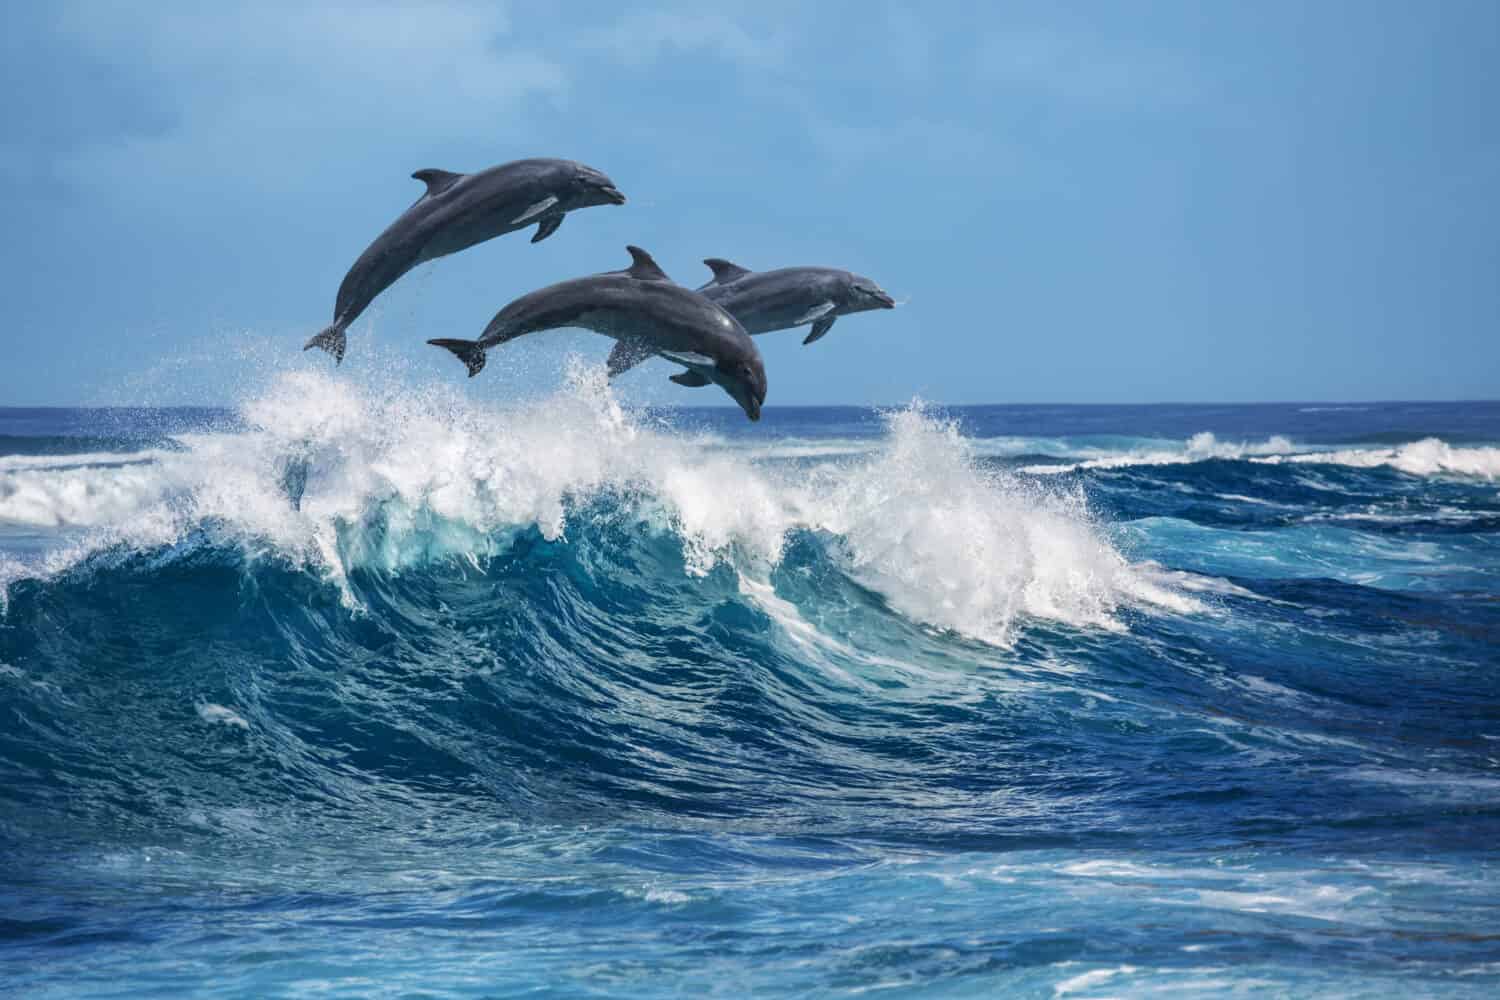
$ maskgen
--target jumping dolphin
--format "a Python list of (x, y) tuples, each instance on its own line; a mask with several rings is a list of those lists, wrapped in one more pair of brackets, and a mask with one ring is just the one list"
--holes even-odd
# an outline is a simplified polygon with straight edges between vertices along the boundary
[(427, 342), (447, 349), (465, 363), (471, 378), (485, 367), (486, 350), (529, 333), (564, 327), (581, 327), (618, 340), (609, 360), (611, 377), (622, 362), (627, 368), (654, 354), (687, 368), (669, 379), (688, 388), (719, 384), (742, 408), (751, 421), (758, 421), (768, 387), (760, 353), (740, 323), (724, 310), (696, 292), (672, 282), (645, 250), (628, 246), (633, 262), (628, 269), (564, 281), (521, 296), (499, 311), (478, 340), (433, 339)]
[(895, 301), (872, 280), (845, 270), (817, 267), (793, 267), (756, 273), (720, 258), (710, 258), (704, 262), (713, 272), (714, 278), (699, 289), (702, 294), (719, 304), (736, 317), (750, 334), (759, 334), (812, 323), (812, 329), (802, 343), (809, 344), (825, 336), (839, 316), (870, 310), (895, 308)]
[(556, 232), (567, 212), (596, 205), (622, 204), (627, 200), (604, 173), (574, 161), (555, 159), (524, 159), (465, 175), (436, 169), (417, 170), (411, 177), (427, 184), (426, 192), (366, 248), (342, 281), (337, 294), (334, 323), (308, 341), (303, 348), (321, 347), (341, 362), (346, 346), (345, 330), (380, 293), (417, 265), (464, 249), (535, 223), (538, 227), (530, 242), (536, 243)]

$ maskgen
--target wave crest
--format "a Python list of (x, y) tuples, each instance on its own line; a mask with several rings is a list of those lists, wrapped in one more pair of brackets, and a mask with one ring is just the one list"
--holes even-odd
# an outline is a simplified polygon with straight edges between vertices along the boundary
[(1389, 467), (1411, 475), (1422, 476), (1453, 475), (1494, 480), (1500, 476), (1500, 447), (1455, 447), (1437, 438), (1428, 438), (1393, 448), (1361, 449), (1347, 449), (1315, 453), (1268, 457), (1260, 460), (1269, 464), (1278, 464), (1282, 462), (1332, 464), (1358, 468)]
[(1179, 447), (1165, 448), (1142, 448), (1123, 453), (1106, 453), (1071, 463), (1025, 466), (1022, 471), (1034, 474), (1059, 474), (1085, 469), (1108, 469), (1132, 467), (1188, 464), (1216, 459), (1240, 459), (1258, 456), (1286, 454), (1294, 451), (1295, 447), (1289, 439), (1280, 435), (1273, 435), (1263, 442), (1222, 442), (1211, 432), (1204, 431), (1193, 435)]
[(843, 570), (912, 619), (993, 642), (1008, 643), (1017, 618), (1030, 616), (1115, 629), (1121, 603), (1147, 603), (1189, 611), (1192, 603), (1124, 560), (1090, 518), (1081, 496), (1027, 486), (1010, 474), (984, 469), (957, 428), (918, 403), (886, 416), (886, 437), (870, 455), (794, 470), (681, 434), (644, 415), (622, 410), (600, 368), (573, 363), (565, 390), (539, 401), (505, 407), (476, 403), (449, 387), (373, 391), (323, 374), (287, 373), (241, 409), (245, 433), (178, 435), (182, 451), (161, 451), (129, 466), (108, 463), (64, 470), (30, 469), (12, 474), (0, 503), (0, 517), (87, 530), (73, 545), (23, 569), (7, 568), (6, 578), (63, 570), (105, 550), (138, 551), (166, 546), (235, 545), (252, 557), (268, 555), (316, 570), (357, 605), (347, 579), (356, 568), (390, 572), (446, 559), (479, 560), (502, 553), (519, 533), (534, 529), (549, 541), (563, 540), (576, 517), (627, 518), (640, 529), (677, 538), (688, 574), (703, 575), (722, 563), (753, 579), (767, 581), (795, 530), (833, 534)]

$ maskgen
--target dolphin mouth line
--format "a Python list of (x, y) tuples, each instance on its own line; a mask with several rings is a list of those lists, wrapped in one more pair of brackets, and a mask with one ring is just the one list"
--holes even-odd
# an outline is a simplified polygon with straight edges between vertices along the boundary
[(626, 196), (614, 186), (610, 185), (601, 189), (602, 193), (615, 205), (622, 205), (626, 203)]

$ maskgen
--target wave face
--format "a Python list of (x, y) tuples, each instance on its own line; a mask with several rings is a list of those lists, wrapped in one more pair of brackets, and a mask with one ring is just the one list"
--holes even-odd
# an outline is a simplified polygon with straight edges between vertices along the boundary
[(574, 368), (566, 391), (522, 405), (485, 406), (445, 388), (362, 387), (330, 376), (288, 375), (231, 412), (0, 412), (0, 935), (0, 983), (28, 993), (473, 993), (837, 992), (885, 987), (969, 995), (1202, 994), (1259, 984), (1270, 992), (1459, 992), (1494, 985), (1500, 776), (1498, 407), (1480, 404), (1245, 407), (772, 410), (753, 428), (725, 410), (646, 412), (623, 409), (595, 369)]

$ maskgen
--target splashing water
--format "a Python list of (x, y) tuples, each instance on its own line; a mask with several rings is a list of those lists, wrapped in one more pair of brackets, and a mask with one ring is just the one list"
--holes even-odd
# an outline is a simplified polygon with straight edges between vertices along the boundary
[(772, 470), (626, 413), (612, 395), (602, 369), (573, 363), (565, 391), (539, 401), (505, 408), (474, 404), (445, 389), (364, 390), (321, 373), (286, 374), (241, 409), (245, 433), (179, 435), (183, 451), (152, 453), (133, 464), (29, 469), (0, 504), (0, 517), (50, 526), (83, 526), (94, 532), (47, 566), (54, 573), (102, 550), (136, 551), (209, 539), (316, 569), (353, 601), (345, 581), (355, 567), (391, 571), (443, 559), (485, 559), (503, 552), (517, 534), (533, 528), (549, 541), (565, 537), (570, 511), (604, 496), (648, 530), (673, 534), (682, 546), (687, 572), (701, 576), (723, 562), (763, 580), (778, 564), (789, 532), (816, 531), (838, 536), (849, 573), (918, 621), (1004, 644), (1020, 615), (1117, 629), (1114, 608), (1127, 601), (1191, 611), (1194, 602), (1151, 583), (1108, 544), (1077, 494), (1049, 493), (979, 467), (955, 424), (935, 416), (920, 401), (888, 415), (884, 448), (865, 461), (822, 469), (813, 479)]

